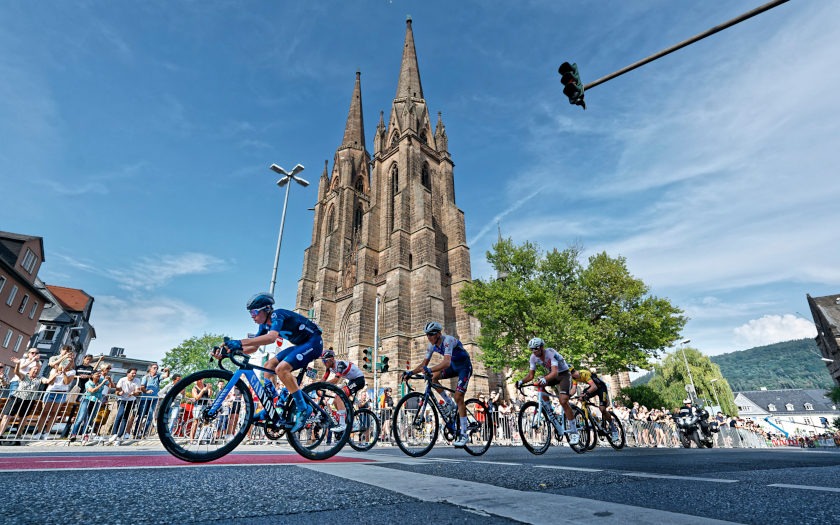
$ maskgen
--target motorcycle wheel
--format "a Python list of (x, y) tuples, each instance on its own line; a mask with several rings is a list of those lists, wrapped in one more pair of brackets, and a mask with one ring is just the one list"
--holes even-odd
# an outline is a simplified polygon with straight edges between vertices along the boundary
[(679, 433), (679, 438), (681, 443), (684, 448), (690, 448), (691, 444), (691, 440), (682, 432)]
[(699, 431), (695, 429), (691, 434), (691, 439), (696, 445), (698, 449), (703, 448), (702, 442), (699, 433)]

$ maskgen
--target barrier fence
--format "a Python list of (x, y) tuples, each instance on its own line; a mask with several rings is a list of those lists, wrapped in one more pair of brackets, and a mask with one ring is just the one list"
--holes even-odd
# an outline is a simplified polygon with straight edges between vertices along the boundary
[[(103, 396), (101, 400), (92, 400), (79, 393), (61, 393), (20, 390), (1, 398), (0, 442), (21, 442), (72, 440), (83, 444), (110, 443), (124, 444), (135, 440), (156, 439), (158, 417), (165, 417), (170, 430), (176, 437), (191, 440), (215, 440), (228, 438), (244, 415), (242, 400), (232, 396), (224, 402), (215, 427), (201, 431), (210, 434), (197, 436), (194, 414), (198, 414), (206, 402), (185, 398), (173, 405), (168, 414), (161, 414), (159, 408), (160, 398), (151, 396), (123, 399), (114, 395)], [(722, 448), (815, 447), (840, 447), (840, 437), (771, 437), (745, 429), (723, 426), (714, 436), (714, 446)], [(672, 420), (652, 421), (622, 419), (628, 447), (656, 447), (677, 448), (682, 446)], [(495, 411), (490, 414), (494, 427), (493, 446), (521, 446), (517, 425), (518, 412), (502, 413)], [(374, 409), (381, 422), (380, 445), (393, 445), (391, 433), (391, 409)], [(245, 444), (261, 444), (272, 443), (265, 436), (262, 428), (253, 425)]]

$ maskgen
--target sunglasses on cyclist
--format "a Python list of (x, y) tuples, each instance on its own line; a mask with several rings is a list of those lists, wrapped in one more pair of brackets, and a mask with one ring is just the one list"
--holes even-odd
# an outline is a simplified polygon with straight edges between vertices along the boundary
[(254, 318), (261, 312), (265, 311), (265, 309), (253, 309), (249, 311), (252, 318)]

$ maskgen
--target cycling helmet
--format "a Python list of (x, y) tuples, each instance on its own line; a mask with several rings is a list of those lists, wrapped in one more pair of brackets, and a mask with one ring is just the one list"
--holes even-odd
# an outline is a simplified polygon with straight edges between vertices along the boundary
[(528, 344), (529, 349), (533, 350), (541, 347), (545, 344), (544, 340), (538, 337), (535, 337), (530, 340)]
[(321, 359), (324, 360), (335, 358), (335, 354), (333, 350), (325, 350), (321, 356)]
[(266, 308), (271, 306), (275, 303), (274, 299), (271, 294), (264, 292), (255, 295), (248, 300), (246, 307), (247, 310), (257, 310)]
[(442, 324), (433, 321), (426, 324), (424, 331), (427, 335), (433, 335), (442, 332)]

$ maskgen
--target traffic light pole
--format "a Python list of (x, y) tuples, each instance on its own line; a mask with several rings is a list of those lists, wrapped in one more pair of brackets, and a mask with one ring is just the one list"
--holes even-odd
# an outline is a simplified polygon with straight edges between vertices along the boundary
[(377, 293), (375, 304), (374, 336), (373, 363), (373, 380), (375, 403), (378, 403), (379, 390), (378, 385), (378, 373), (377, 366), (378, 362), (379, 338), (379, 315), (380, 297)]
[(724, 23), (714, 27), (689, 39), (679, 43), (606, 76), (592, 82), (584, 86), (584, 92), (588, 92), (592, 88), (649, 63), (714, 34), (755, 16), (789, 1), (790, 0), (774, 0)]

